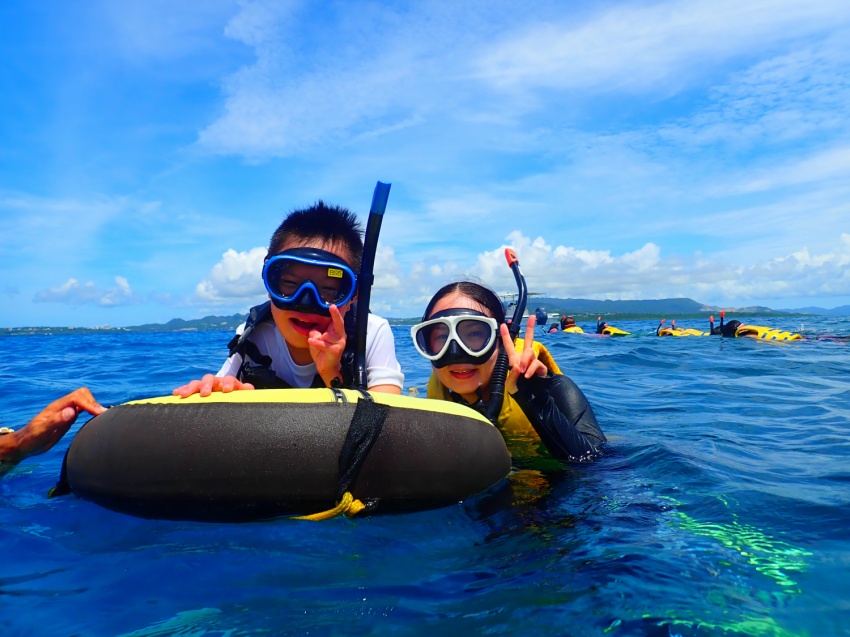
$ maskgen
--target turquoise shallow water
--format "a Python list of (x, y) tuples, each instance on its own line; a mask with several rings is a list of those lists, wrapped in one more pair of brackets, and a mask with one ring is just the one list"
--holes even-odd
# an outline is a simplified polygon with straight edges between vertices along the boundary
[[(312, 523), (281, 520), (236, 525), (143, 520), (109, 511), (73, 497), (48, 500), (43, 496), (55, 482), (71, 433), (49, 453), (30, 459), (0, 481), (0, 627), (12, 635), (275, 635), (279, 634), (702, 635), (850, 635), (850, 439), (849, 344), (822, 342), (769, 343), (715, 338), (655, 338), (650, 322), (615, 323), (639, 335), (617, 339), (561, 334), (539, 335), (568, 374), (585, 390), (610, 441), (606, 455), (593, 464), (537, 471), (526, 466), (502, 487), (451, 507), (420, 513)], [(229, 333), (197, 333), (5, 337), (0, 377), (4, 425), (21, 426), (46, 403), (78, 385), (87, 384), (104, 405), (140, 396), (169, 393), (173, 386), (221, 364)], [(406, 328), (393, 328), (408, 387), (424, 389), (429, 368), (414, 352)], [(850, 333), (850, 319), (770, 319), (750, 321), (808, 333)]]

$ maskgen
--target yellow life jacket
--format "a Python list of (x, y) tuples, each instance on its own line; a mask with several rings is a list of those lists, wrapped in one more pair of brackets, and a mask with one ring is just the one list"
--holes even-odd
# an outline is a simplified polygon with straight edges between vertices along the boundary
[(621, 336), (630, 335), (630, 333), (621, 329), (611, 326), (606, 326), (601, 333), (604, 335), (615, 336)]
[[(514, 455), (527, 456), (537, 456), (544, 455), (539, 452), (540, 440), (532, 425), (519, 405), (510, 394), (506, 392), (497, 422), (497, 426), (505, 437), (509, 449)], [(428, 384), (427, 398), (451, 401), (448, 389), (439, 381), (433, 369)], [(562, 374), (561, 370), (545, 346), (534, 340), (533, 348), (539, 360), (554, 374)], [(518, 353), (524, 349), (524, 342), (522, 338), (518, 338), (514, 345)]]
[(798, 340), (802, 340), (803, 336), (799, 334), (766, 327), (742, 324), (736, 329), (735, 337), (750, 337), (768, 340), (787, 341)]
[(584, 331), (580, 326), (576, 325), (572, 325), (563, 329), (564, 332), (573, 333), (584, 333)]
[(710, 332), (706, 332), (693, 328), (681, 328), (665, 327), (658, 331), (658, 336), (675, 336), (679, 337), (688, 336), (711, 336)]

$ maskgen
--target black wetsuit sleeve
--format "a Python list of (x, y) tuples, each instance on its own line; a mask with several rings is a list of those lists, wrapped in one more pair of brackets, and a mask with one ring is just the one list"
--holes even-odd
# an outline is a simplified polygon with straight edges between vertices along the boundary
[(552, 455), (560, 459), (571, 460), (585, 460), (597, 455), (606, 438), (600, 428), (592, 408), (583, 392), (574, 382), (564, 375), (557, 374), (544, 377), (535, 376), (530, 379), (520, 378), (518, 384), (518, 390), (513, 396), (531, 423), (541, 440)]

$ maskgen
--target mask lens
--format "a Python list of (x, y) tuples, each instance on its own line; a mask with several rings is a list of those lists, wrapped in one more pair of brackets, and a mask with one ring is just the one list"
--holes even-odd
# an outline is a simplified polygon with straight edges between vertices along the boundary
[(457, 323), (456, 330), (458, 337), (468, 349), (475, 353), (479, 353), (485, 349), (489, 343), (492, 333), (491, 326), (486, 322), (473, 319), (466, 319)]
[(446, 324), (441, 322), (422, 327), (416, 334), (416, 339), (420, 349), (430, 356), (436, 356), (444, 347), (450, 335), (450, 327)]
[(352, 296), (356, 283), (349, 269), (342, 267), (338, 267), (331, 263), (311, 263), (299, 258), (288, 258), (284, 255), (276, 257), (268, 264), (265, 274), (267, 288), (274, 296), (284, 300), (292, 300), (300, 296), (306, 285), (311, 288), (311, 293), (318, 296), (319, 300), (326, 305), (339, 304), (348, 300)]

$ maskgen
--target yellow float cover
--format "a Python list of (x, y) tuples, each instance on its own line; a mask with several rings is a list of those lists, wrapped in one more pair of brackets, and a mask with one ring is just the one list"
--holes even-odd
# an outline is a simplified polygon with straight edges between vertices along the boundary
[(751, 337), (766, 340), (788, 341), (797, 340), (802, 340), (803, 336), (799, 334), (761, 326), (745, 325), (740, 325), (736, 332), (736, 337)]

